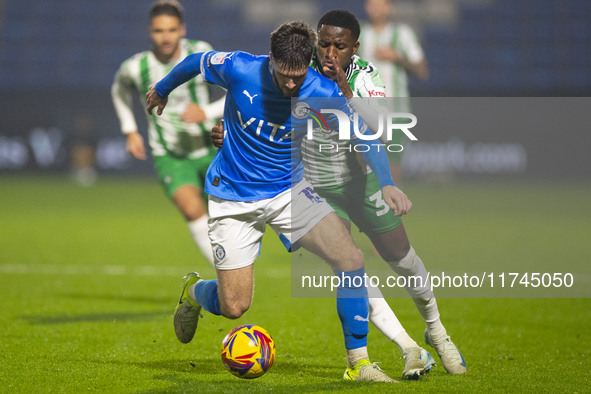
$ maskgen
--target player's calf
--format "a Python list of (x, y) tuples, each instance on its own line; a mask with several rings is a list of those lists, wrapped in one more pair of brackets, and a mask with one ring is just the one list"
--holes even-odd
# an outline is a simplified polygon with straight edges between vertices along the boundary
[(252, 301), (254, 285), (253, 272), (253, 264), (247, 266), (235, 269), (217, 271), (218, 283), (218, 293), (220, 309), (221, 314), (227, 318), (232, 319), (236, 319), (242, 316), (249, 308)]

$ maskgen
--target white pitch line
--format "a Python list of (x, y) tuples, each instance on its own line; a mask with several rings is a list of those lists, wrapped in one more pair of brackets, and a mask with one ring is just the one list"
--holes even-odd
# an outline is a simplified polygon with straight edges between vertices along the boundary
[(0, 264), (0, 273), (7, 274), (30, 274), (53, 275), (94, 275), (117, 276), (137, 275), (138, 276), (166, 276), (177, 277), (182, 276), (186, 269), (181, 267), (137, 266), (111, 265), (66, 265), (44, 264)]
[[(187, 271), (187, 267), (153, 266), (97, 265), (82, 265), (66, 264), (62, 265), (52, 264), (6, 264), (0, 264), (0, 274), (20, 274), (25, 275), (29, 274), (50, 275), (73, 275), (90, 276), (94, 275), (115, 276), (140, 276), (155, 277), (159, 276), (174, 277), (182, 277)], [(263, 276), (274, 278), (286, 278), (291, 275), (290, 271), (283, 268), (271, 267), (265, 267)], [(196, 267), (198, 271), (199, 266)]]

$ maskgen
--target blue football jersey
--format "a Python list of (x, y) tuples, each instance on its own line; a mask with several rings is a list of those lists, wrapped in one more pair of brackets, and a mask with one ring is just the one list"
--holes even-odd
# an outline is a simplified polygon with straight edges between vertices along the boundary
[[(206, 177), (205, 191), (214, 196), (233, 201), (252, 201), (274, 197), (302, 179), (303, 165), (301, 161), (301, 141), (308, 133), (307, 129), (312, 128), (312, 119), (306, 119), (310, 115), (322, 128), (343, 132), (343, 138), (350, 138), (353, 145), (362, 144), (361, 134), (372, 134), (361, 118), (357, 117), (340, 91), (337, 84), (310, 68), (296, 98), (284, 96), (274, 82), (270, 68), (269, 56), (256, 56), (242, 52), (212, 52), (191, 54), (154, 86), (158, 97), (165, 98), (177, 87), (201, 73), (206, 81), (217, 84), (227, 90), (224, 115), (227, 134), (223, 145), (211, 164)], [(394, 185), (390, 173), (388, 160), (384, 150), (379, 149), (380, 144), (368, 144), (361, 152), (365, 160), (377, 176), (381, 186)], [(354, 137), (349, 126), (350, 121), (354, 121)], [(377, 138), (373, 134), (369, 139)]]
[[(200, 65), (201, 73), (206, 81), (217, 84), (227, 90), (224, 114), (224, 125), (227, 132), (222, 149), (217, 153), (208, 170), (205, 188), (206, 193), (224, 199), (238, 201), (250, 201), (270, 198), (288, 189), (302, 178), (303, 170), (299, 149), (301, 140), (305, 135), (303, 131), (292, 132), (292, 98), (283, 95), (273, 80), (268, 56), (257, 56), (242, 52), (217, 52), (213, 51), (203, 54)], [(299, 93), (299, 99), (310, 97), (338, 97), (343, 108), (350, 110), (337, 85), (310, 68)]]

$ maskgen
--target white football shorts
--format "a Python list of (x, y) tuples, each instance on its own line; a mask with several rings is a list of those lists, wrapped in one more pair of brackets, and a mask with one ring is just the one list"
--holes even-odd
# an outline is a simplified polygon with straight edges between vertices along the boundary
[(254, 263), (260, 252), (261, 241), (267, 224), (276, 232), (288, 251), (296, 250), (292, 246), (316, 225), (323, 218), (333, 210), (329, 204), (316, 193), (308, 182), (304, 180), (293, 187), (274, 197), (268, 199), (245, 202), (225, 200), (209, 195), (209, 236), (213, 251), (215, 268), (222, 270), (230, 270), (244, 267)]

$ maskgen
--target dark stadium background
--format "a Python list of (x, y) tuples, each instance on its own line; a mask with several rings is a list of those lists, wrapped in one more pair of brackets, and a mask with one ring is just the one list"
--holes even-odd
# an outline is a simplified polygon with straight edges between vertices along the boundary
[[(125, 152), (125, 141), (119, 132), (118, 123), (110, 101), (109, 88), (116, 70), (124, 59), (151, 46), (147, 33), (149, 1), (123, 0), (56, 0), (50, 1), (0, 0), (0, 91), (2, 114), (0, 118), (0, 174), (43, 173), (67, 173), (71, 166), (72, 147), (81, 142), (96, 147), (98, 174), (151, 174), (151, 163), (132, 160)], [(588, 108), (591, 85), (591, 3), (586, 0), (397, 0), (397, 19), (411, 24), (420, 36), (430, 67), (430, 79), (426, 82), (411, 81), (411, 94), (418, 97), (557, 97), (575, 97), (573, 108)], [(434, 135), (423, 135), (421, 141), (436, 149), (452, 142), (460, 142), (467, 151), (475, 144), (495, 143), (496, 148), (510, 147), (525, 151), (527, 164), (510, 171), (444, 170), (446, 177), (479, 176), (523, 177), (589, 180), (591, 138), (582, 112), (579, 119), (572, 122), (567, 119), (548, 130), (524, 127), (509, 130), (500, 126), (496, 136), (469, 128), (445, 128)], [(346, 7), (364, 21), (363, 0), (280, 1), (276, 0), (184, 0), (188, 37), (207, 40), (218, 50), (243, 50), (259, 54), (267, 54), (269, 32), (283, 21), (300, 18), (313, 24), (326, 10)], [(407, 172), (408, 178), (439, 175), (435, 164), (419, 166)], [(553, 102), (545, 100), (542, 112), (547, 116)], [(145, 120), (138, 105), (138, 121), (143, 128)], [(508, 120), (499, 113), (499, 122)]]

